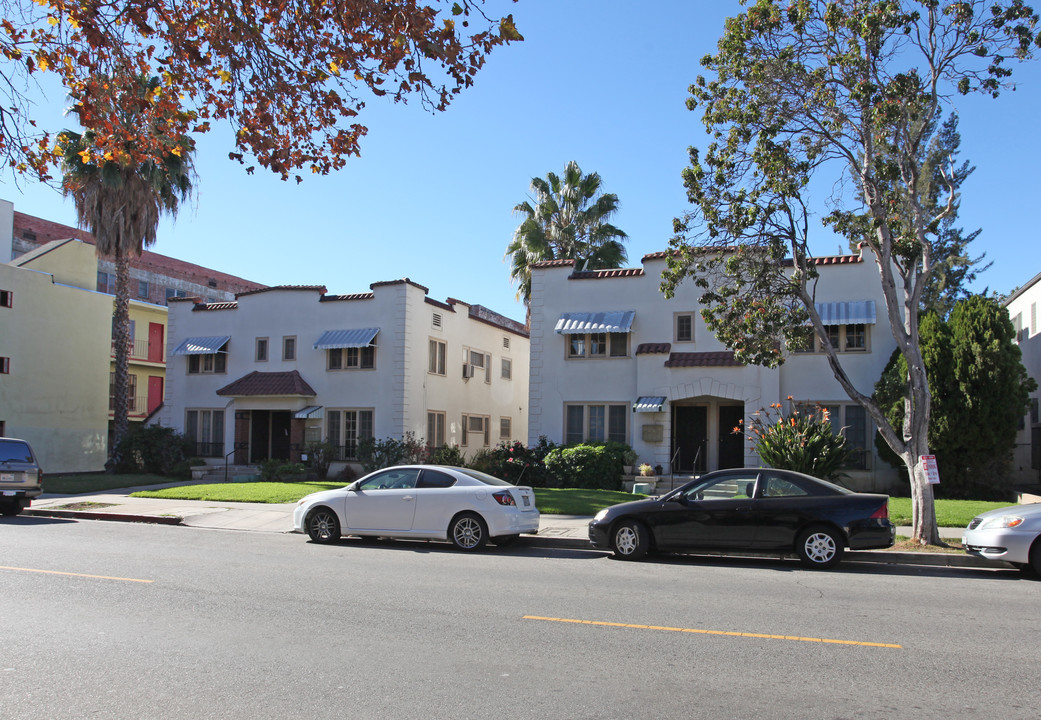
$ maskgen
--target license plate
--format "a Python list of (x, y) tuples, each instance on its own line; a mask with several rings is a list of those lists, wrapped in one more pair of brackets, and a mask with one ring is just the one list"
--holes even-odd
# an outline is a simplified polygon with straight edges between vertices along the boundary
[(14, 491), (3, 491), (2, 495), (5, 496), (15, 496), (18, 494)]
[(529, 497), (525, 496), (522, 496), (523, 505), (526, 507), (530, 506), (530, 501)]
[(0, 473), (0, 482), (15, 482), (15, 477), (13, 473)]

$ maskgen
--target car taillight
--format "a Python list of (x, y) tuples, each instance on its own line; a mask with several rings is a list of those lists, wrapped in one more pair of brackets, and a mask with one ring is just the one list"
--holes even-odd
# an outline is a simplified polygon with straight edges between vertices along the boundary
[(880, 506), (870, 517), (872, 519), (889, 519), (888, 506), (888, 500)]
[(512, 495), (509, 491), (494, 492), (492, 496), (500, 505), (507, 506), (516, 506), (516, 503)]

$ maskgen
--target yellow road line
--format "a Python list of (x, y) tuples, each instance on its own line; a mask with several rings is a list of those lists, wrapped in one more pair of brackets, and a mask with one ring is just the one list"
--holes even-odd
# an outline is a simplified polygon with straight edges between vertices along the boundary
[(894, 644), (820, 638), (753, 633), (659, 626), (574, 619), (542, 617), (538, 616), (523, 616), (523, 619), (611, 627), (626, 628), (713, 635), (782, 640), (871, 647), (902, 649), (902, 645)]
[(0, 566), (0, 570), (8, 570), (68, 576), (96, 579), (114, 580), (130, 582), (147, 583), (155, 582), (153, 580), (96, 575), (46, 570), (4, 566)]

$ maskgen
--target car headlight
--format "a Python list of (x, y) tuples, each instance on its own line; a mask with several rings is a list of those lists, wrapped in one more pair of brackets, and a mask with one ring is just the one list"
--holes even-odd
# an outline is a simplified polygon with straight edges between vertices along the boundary
[(606, 508), (598, 512), (594, 517), (594, 522), (598, 522), (602, 520), (606, 517), (608, 513), (608, 509)]
[(1013, 528), (1019, 526), (1024, 522), (1024, 518), (1020, 516), (1010, 515), (1001, 515), (999, 516), (986, 519), (976, 528), (981, 530), (986, 529)]

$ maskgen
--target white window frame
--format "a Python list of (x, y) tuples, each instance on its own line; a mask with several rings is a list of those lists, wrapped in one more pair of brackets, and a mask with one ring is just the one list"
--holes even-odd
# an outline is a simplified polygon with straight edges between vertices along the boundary
[(297, 357), (297, 336), (282, 336), (282, 360), (288, 362), (295, 361)]
[(501, 360), (501, 378), (505, 380), (512, 380), (512, 360), (508, 358), (503, 357)]
[[(326, 441), (333, 445), (337, 450), (334, 455), (339, 460), (356, 461), (358, 444), (363, 440), (374, 437), (375, 421), (375, 413), (374, 408), (332, 408), (326, 410), (323, 430)], [(331, 437), (335, 428), (337, 437)], [(368, 425), (367, 429), (365, 426), (366, 416)]]
[(270, 347), (269, 337), (257, 337), (255, 340), (255, 362), (268, 362), (269, 359)]
[[(628, 442), (630, 425), (630, 403), (606, 402), (580, 403), (564, 403), (564, 441), (566, 445), (582, 443), (615, 441), (620, 442)], [(580, 433), (573, 432), (569, 422), (573, 409), (581, 409), (581, 420), (582, 428)], [(619, 428), (617, 424), (620, 419), (623, 425)]]
[(428, 374), (441, 376), (445, 376), (447, 372), (447, 341), (437, 338), (429, 338), (428, 349)]
[(445, 411), (427, 410), (427, 433), (426, 444), (431, 447), (436, 448), (446, 445), (447, 415)]
[[(695, 340), (695, 312), (680, 312), (674, 313), (674, 342), (679, 343), (693, 343)], [(680, 322), (685, 319), (689, 320), (690, 325), (689, 330), (689, 336), (685, 337), (681, 337), (681, 333)]]
[[(566, 335), (567, 339), (565, 350), (566, 360), (617, 359), (629, 357), (629, 333), (577, 333)], [(620, 344), (622, 352), (616, 352)]]

